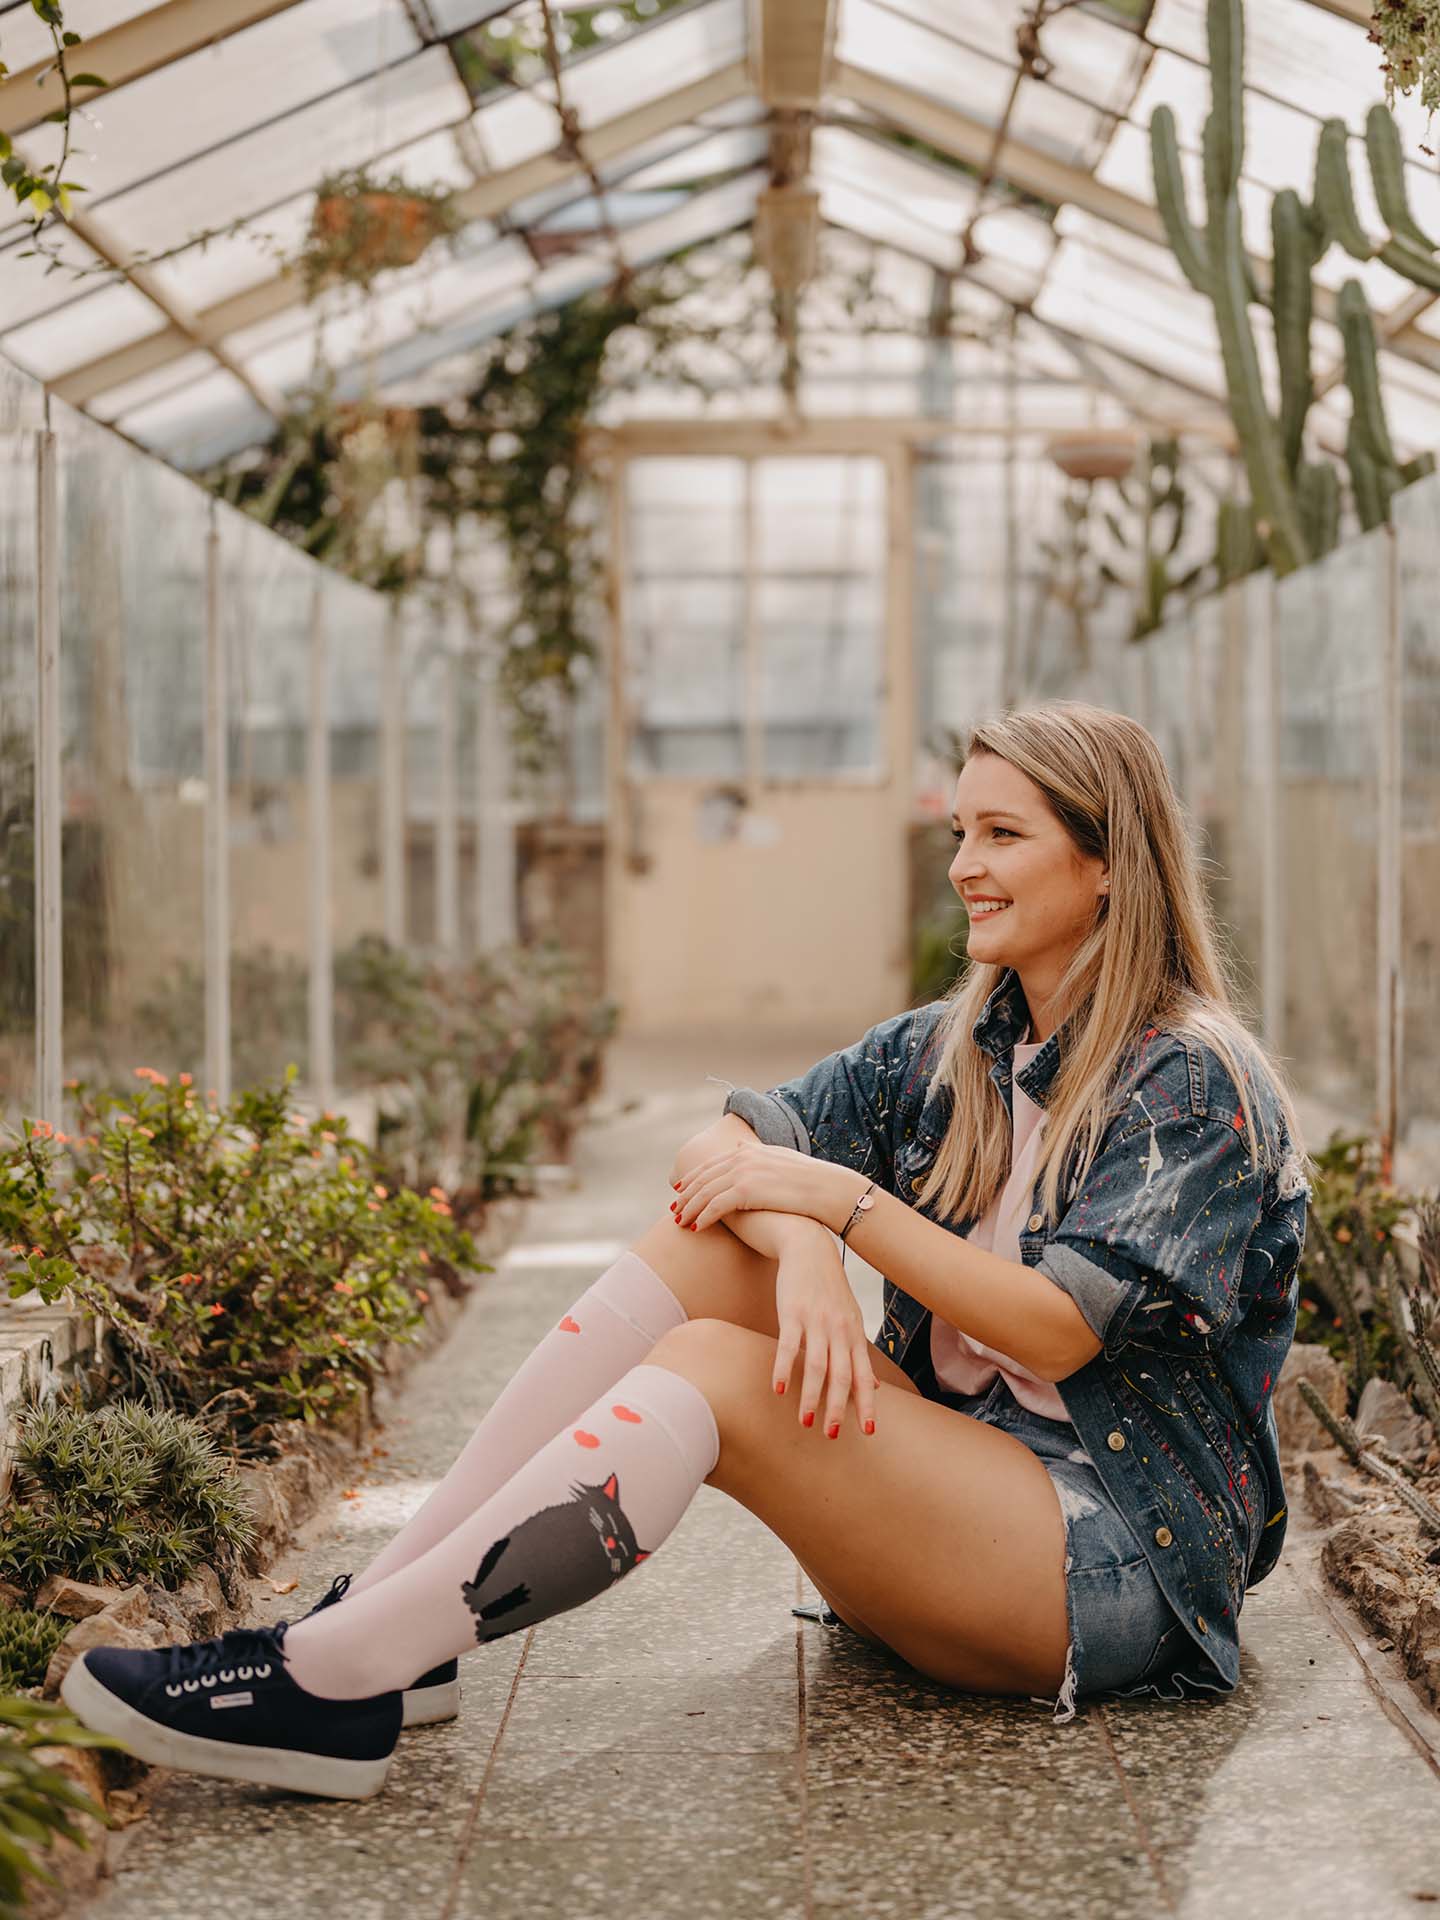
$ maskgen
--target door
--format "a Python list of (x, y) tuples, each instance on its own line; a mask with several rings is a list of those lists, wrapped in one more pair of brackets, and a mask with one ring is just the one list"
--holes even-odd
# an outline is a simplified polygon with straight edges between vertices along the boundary
[(610, 816), (607, 859), (607, 989), (622, 1004), (626, 1033), (656, 1035), (707, 1028), (834, 1031), (837, 1044), (910, 1002), (906, 837), (911, 785), (908, 454), (857, 451), (626, 457), (616, 468)]

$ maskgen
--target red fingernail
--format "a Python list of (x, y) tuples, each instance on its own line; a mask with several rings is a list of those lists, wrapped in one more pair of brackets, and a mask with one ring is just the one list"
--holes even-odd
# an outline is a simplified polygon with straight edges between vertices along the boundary
[(672, 1189), (677, 1192), (680, 1191), (681, 1183), (672, 1183)]
[(815, 1416), (813, 1412), (807, 1412), (802, 1417), (802, 1425), (808, 1428), (813, 1427), (814, 1420)]
[(867, 1435), (872, 1435), (875, 1431), (875, 1423), (873, 1419), (865, 1421), (864, 1430)]
[(832, 1438), (838, 1437), (840, 1429), (838, 1424), (833, 1424), (827, 1430), (827, 1437)]
[(690, 1230), (694, 1231), (698, 1229), (698, 1223), (690, 1223)]
[(782, 1381), (776, 1384), (776, 1392), (783, 1395), (786, 1390), (786, 1382)]

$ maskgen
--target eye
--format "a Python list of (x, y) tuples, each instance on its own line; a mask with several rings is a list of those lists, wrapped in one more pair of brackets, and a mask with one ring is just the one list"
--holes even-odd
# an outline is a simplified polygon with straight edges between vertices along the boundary
[[(950, 831), (953, 839), (958, 843), (964, 839), (964, 830), (952, 827)], [(1016, 837), (1013, 831), (1002, 826), (996, 826), (991, 830), (997, 834), (1005, 834), (1010, 837)]]

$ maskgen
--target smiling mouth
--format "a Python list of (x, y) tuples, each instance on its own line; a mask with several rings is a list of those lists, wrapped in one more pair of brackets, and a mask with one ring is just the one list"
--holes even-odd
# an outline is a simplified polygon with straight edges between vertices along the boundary
[(988, 918), (1008, 909), (1010, 902), (990, 904), (977, 902), (967, 903), (967, 912), (972, 920)]

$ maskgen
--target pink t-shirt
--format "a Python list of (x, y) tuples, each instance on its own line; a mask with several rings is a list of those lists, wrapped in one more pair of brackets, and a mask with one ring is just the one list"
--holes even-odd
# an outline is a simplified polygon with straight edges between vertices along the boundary
[[(1043, 1381), (1007, 1355), (978, 1342), (937, 1315), (932, 1315), (931, 1354), (937, 1382), (953, 1391), (972, 1395), (986, 1391), (1002, 1374), (1019, 1405), (1052, 1420), (1068, 1421), (1070, 1417), (1054, 1384)], [(1045, 1113), (1012, 1079), (1012, 1169), (1002, 1193), (965, 1237), (973, 1244), (1018, 1264), (1022, 1263), (1019, 1234), (1030, 1214)], [(1043, 1043), (1020, 1043), (1013, 1048), (1013, 1069), (1016, 1074), (1039, 1054)]]

